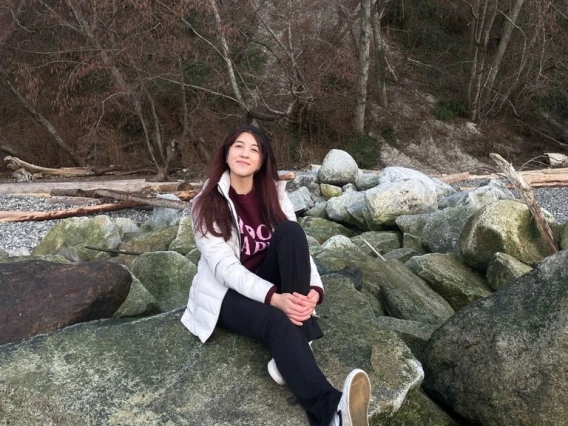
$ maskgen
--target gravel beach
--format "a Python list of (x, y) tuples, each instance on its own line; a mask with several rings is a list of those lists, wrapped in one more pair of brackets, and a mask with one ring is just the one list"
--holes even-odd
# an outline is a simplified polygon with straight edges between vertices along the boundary
[[(46, 234), (59, 220), (35, 222), (0, 223), (0, 249), (7, 251), (11, 255), (28, 254), (31, 249), (37, 245)], [(541, 206), (552, 214), (559, 223), (565, 223), (568, 219), (568, 187), (557, 187), (555, 188), (534, 188), (535, 195)], [(52, 211), (70, 208), (70, 206), (58, 204), (46, 204), (42, 197), (0, 195), (0, 211), (18, 210), (23, 211)], [(112, 217), (118, 217), (131, 218), (140, 225), (151, 217), (151, 209), (127, 209), (105, 213)], [(472, 181), (466, 183), (471, 186)]]

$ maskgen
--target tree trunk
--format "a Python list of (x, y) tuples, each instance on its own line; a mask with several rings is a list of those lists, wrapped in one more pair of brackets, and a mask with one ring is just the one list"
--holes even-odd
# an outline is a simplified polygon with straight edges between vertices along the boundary
[[(486, 0), (480, 10), (477, 10), (475, 22), (476, 26), (476, 43), (480, 48), (480, 52), (476, 49), (475, 56), (475, 73), (470, 76), (474, 79), (470, 83), (472, 88), (471, 93), (470, 112), (472, 121), (476, 121), (479, 117), (482, 88), (482, 81), (484, 72), (487, 49), (490, 37), (490, 33), (497, 13), (497, 0)], [(490, 1), (493, 8), (490, 8)]]
[(501, 63), (510, 41), (511, 35), (520, 11), (525, 0), (516, 0), (513, 6), (513, 9), (510, 17), (506, 17), (504, 25), (503, 34), (500, 41), (497, 52), (492, 61), (491, 66), (485, 86), (485, 104), (489, 103), (491, 98), (496, 76), (499, 70)]
[(386, 49), (385, 42), (381, 34), (381, 21), (387, 5), (390, 0), (376, 0), (372, 11), (371, 12), (371, 18), (374, 41), (374, 45), (376, 53), (377, 65), (377, 84), (378, 102), (381, 107), (386, 108), (388, 107), (388, 101), (386, 87), (386, 76), (388, 67), (386, 57)]
[(54, 139), (57, 145), (67, 153), (73, 160), (75, 164), (83, 166), (85, 164), (82, 158), (76, 154), (74, 150), (65, 142), (51, 122), (40, 113), (17, 89), (11, 82), (5, 70), (0, 65), (0, 79), (10, 90), (29, 113), (30, 113), (37, 123), (41, 125)]
[(354, 131), (361, 134), (364, 133), (364, 124), (367, 95), (367, 86), (369, 70), (370, 54), (371, 28), (370, 16), (371, 8), (371, 0), (361, 0), (360, 27), (360, 40), (359, 51), (358, 72), (356, 98), (356, 102), (353, 125)]

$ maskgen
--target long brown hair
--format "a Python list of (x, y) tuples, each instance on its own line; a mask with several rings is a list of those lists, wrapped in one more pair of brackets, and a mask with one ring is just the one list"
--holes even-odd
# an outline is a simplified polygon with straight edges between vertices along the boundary
[(229, 240), (233, 221), (227, 201), (218, 190), (217, 185), (223, 173), (230, 168), (226, 161), (229, 149), (241, 133), (250, 133), (259, 145), (262, 158), (260, 169), (254, 174), (253, 183), (259, 201), (259, 205), (263, 221), (273, 227), (287, 219), (279, 203), (277, 188), (276, 184), (279, 179), (276, 159), (272, 150), (269, 138), (259, 128), (249, 125), (245, 125), (237, 128), (227, 135), (222, 145), (218, 147), (210, 164), (208, 176), (209, 182), (195, 202), (192, 210), (195, 223), (195, 229), (203, 234), (207, 232), (215, 236), (221, 236), (227, 241)]

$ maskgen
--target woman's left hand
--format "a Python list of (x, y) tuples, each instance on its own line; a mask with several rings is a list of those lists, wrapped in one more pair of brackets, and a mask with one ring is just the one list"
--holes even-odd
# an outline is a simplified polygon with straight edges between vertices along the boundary
[(312, 313), (319, 300), (319, 294), (316, 290), (312, 289), (311, 289), (308, 294), (309, 295), (303, 295), (299, 293), (293, 293), (294, 296), (298, 297), (299, 301), (298, 303), (303, 306), (311, 308), (310, 309), (310, 314)]

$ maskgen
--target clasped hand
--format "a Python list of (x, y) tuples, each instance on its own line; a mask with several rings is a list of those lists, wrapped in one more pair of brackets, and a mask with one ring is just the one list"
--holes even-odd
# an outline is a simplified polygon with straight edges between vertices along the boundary
[(270, 304), (282, 310), (288, 317), (292, 323), (298, 326), (301, 326), (303, 321), (309, 319), (319, 299), (319, 294), (316, 290), (311, 289), (307, 296), (299, 293), (285, 293), (281, 294), (277, 293), (273, 294)]

